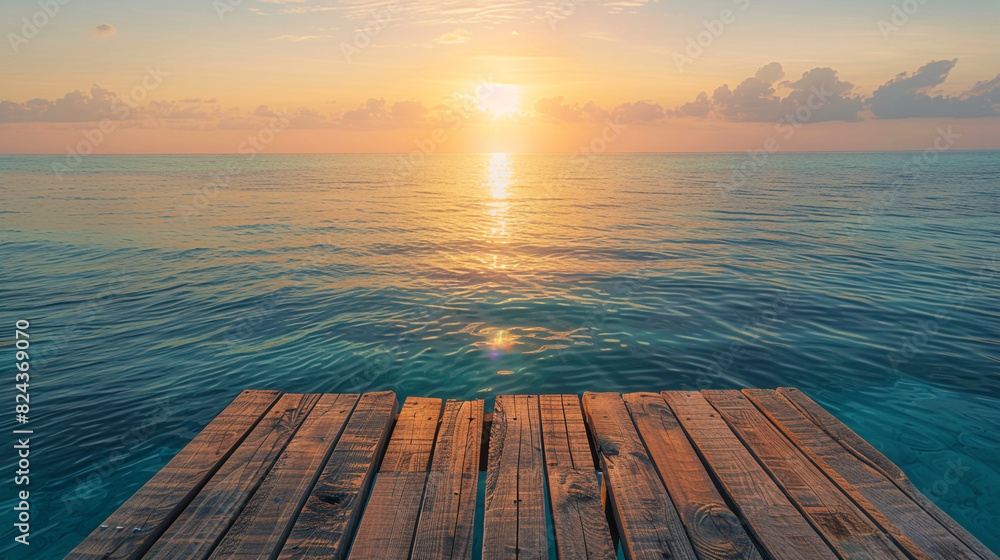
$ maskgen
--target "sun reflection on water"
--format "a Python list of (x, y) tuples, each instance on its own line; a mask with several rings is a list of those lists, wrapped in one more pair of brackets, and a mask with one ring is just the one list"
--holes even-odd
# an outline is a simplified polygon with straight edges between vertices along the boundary
[[(512, 165), (508, 154), (492, 154), (488, 163), (484, 184), (487, 196), (486, 203), (488, 219), (484, 227), (484, 233), (487, 243), (503, 245), (510, 243), (511, 235), (508, 226), (511, 203), (508, 199), (511, 195), (511, 187), (514, 183)], [(504, 270), (508, 268), (508, 256), (503, 254), (491, 253), (483, 259), (488, 269), (493, 271)]]
[(492, 154), (489, 164), (486, 184), (490, 189), (491, 194), (494, 199), (502, 200), (508, 197), (512, 176), (512, 170), (509, 155), (502, 153), (497, 154)]

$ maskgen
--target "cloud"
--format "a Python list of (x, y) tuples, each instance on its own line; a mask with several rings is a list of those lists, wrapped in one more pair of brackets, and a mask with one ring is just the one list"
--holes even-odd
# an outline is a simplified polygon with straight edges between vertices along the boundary
[(771, 121), (779, 119), (781, 114), (780, 99), (775, 93), (773, 84), (784, 75), (779, 63), (771, 63), (758, 70), (755, 76), (746, 79), (731, 91), (727, 83), (714, 90), (712, 97), (714, 112), (725, 119), (735, 121)]
[(417, 122), (427, 115), (428, 111), (426, 107), (422, 102), (416, 101), (401, 101), (393, 104), (389, 112), (393, 120), (400, 123), (410, 123)]
[(645, 101), (637, 101), (633, 103), (624, 103), (614, 108), (611, 112), (612, 116), (616, 119), (626, 123), (635, 122), (646, 122), (658, 120), (665, 116), (665, 110), (661, 105)]
[(319, 12), (336, 12), (341, 18), (362, 22), (382, 22), (393, 25), (428, 27), (447, 24), (468, 26), (479, 25), (494, 27), (499, 24), (541, 18), (535, 0), (497, 0), (481, 5), (462, 0), (425, 0), (418, 2), (394, 2), (386, 0), (341, 0), (335, 3), (327, 0), (270, 0), (263, 5), (270, 11), (286, 14), (307, 14)]
[(1000, 74), (991, 80), (987, 81), (981, 81), (976, 84), (962, 95), (966, 98), (973, 97), (980, 97), (988, 100), (994, 104), (1000, 104)]
[(589, 120), (602, 120), (607, 117), (607, 112), (599, 108), (592, 100), (582, 106), (565, 104), (563, 96), (540, 97), (533, 105), (534, 112), (546, 120), (553, 122), (577, 122)]
[(957, 62), (957, 59), (933, 61), (923, 66), (911, 75), (902, 73), (875, 90), (868, 102), (869, 107), (876, 118), (883, 119), (893, 119), (919, 117), (968, 118), (994, 116), (999, 113), (994, 105), (1000, 102), (1000, 75), (989, 81), (979, 82), (968, 91), (959, 96), (948, 96), (932, 91), (944, 82)]
[[(286, 122), (287, 128), (300, 129), (319, 129), (334, 128), (338, 125), (328, 116), (313, 109), (303, 107), (292, 111), (273, 109), (266, 105), (260, 105), (253, 111), (253, 116), (263, 119), (279, 118)], [(228, 127), (239, 124), (238, 122), (227, 123)], [(262, 126), (262, 122), (255, 122), (253, 126)], [(239, 128), (247, 128), (244, 124)]]
[(262, 104), (252, 111), (235, 108), (223, 109), (217, 105), (217, 99), (187, 98), (176, 101), (151, 101), (141, 106), (125, 104), (115, 93), (95, 85), (90, 92), (73, 91), (56, 100), (33, 99), (26, 102), (0, 101), (0, 124), (41, 122), (66, 123), (97, 122), (106, 119), (128, 121), (131, 126), (155, 128), (252, 129), (265, 126), (272, 117), (287, 119), (289, 128), (304, 129), (339, 128), (398, 128), (430, 124), (429, 111), (421, 101), (405, 100), (389, 104), (382, 98), (370, 98), (362, 105), (346, 111), (339, 115), (331, 115), (306, 107), (290, 110), (278, 110)]
[(272, 41), (283, 41), (298, 42), (311, 41), (331, 38), (333, 36), (326, 34), (304, 35), (284, 34), (271, 38)]
[(8, 101), (0, 101), (0, 123), (29, 122), (92, 122), (114, 117), (116, 112), (121, 113), (124, 107), (113, 92), (94, 85), (89, 93), (78, 91), (69, 92), (61, 98), (52, 101), (36, 98), (23, 103)]
[(713, 109), (713, 104), (706, 92), (700, 92), (693, 102), (686, 103), (677, 108), (677, 110), (671, 113), (677, 116), (684, 116), (705, 117)]
[(467, 38), (471, 36), (471, 34), (467, 29), (460, 28), (452, 32), (445, 33), (434, 39), (434, 42), (440, 44), (456, 44), (465, 43)]
[(428, 109), (422, 102), (413, 100), (399, 101), (389, 106), (384, 98), (370, 98), (362, 105), (344, 112), (339, 118), (340, 123), (349, 127), (372, 128), (388, 128), (427, 124)]
[(772, 84), (785, 76), (784, 72), (780, 63), (776, 62), (772, 62), (760, 68), (756, 73), (754, 77), (757, 80), (763, 83)]
[(780, 86), (793, 90), (782, 101), (782, 109), (788, 113), (797, 113), (802, 106), (810, 110), (809, 122), (844, 121), (856, 121), (861, 120), (860, 114), (864, 107), (864, 100), (859, 96), (851, 95), (855, 87), (851, 83), (840, 80), (836, 72), (830, 68), (815, 68), (803, 74), (800, 80), (793, 82), (783, 82)]
[(345, 112), (341, 118), (346, 122), (363, 124), (376, 122), (386, 120), (389, 115), (385, 108), (386, 102), (384, 98), (369, 98), (362, 106)]
[[(598, 123), (611, 119), (625, 123), (663, 124), (664, 118), (712, 118), (732, 122), (790, 122), (859, 121), (864, 116), (877, 119), (932, 117), (974, 118), (1000, 115), (1000, 76), (980, 81), (960, 95), (946, 95), (937, 90), (946, 80), (957, 60), (932, 61), (911, 74), (901, 73), (866, 98), (856, 93), (855, 85), (841, 79), (832, 68), (813, 68), (794, 80), (786, 80), (781, 64), (774, 62), (764, 66), (733, 88), (725, 84), (671, 110), (652, 100), (639, 100), (604, 109), (592, 101), (581, 104), (569, 102), (562, 94), (535, 99), (530, 113), (516, 117), (520, 123)], [(441, 97), (432, 108), (415, 99), (390, 102), (381, 97), (372, 97), (360, 104), (338, 112), (326, 112), (307, 107), (279, 112), (262, 105), (253, 110), (220, 107), (215, 98), (185, 98), (175, 101), (159, 100), (136, 105), (95, 84), (89, 91), (73, 91), (53, 100), (36, 98), (23, 102), (0, 100), (0, 125), (16, 123), (85, 123), (110, 119), (124, 121), (126, 126), (189, 129), (256, 129), (276, 116), (290, 119), (288, 127), (302, 129), (381, 130), (415, 128), (449, 125), (457, 116), (464, 122), (475, 123), (488, 122), (489, 116), (475, 97), (461, 92)]]
[[(760, 68), (753, 77), (747, 78), (731, 90), (727, 83), (717, 88), (710, 97), (703, 91), (692, 101), (666, 112), (674, 117), (705, 117), (712, 115), (733, 122), (773, 122), (803, 113), (807, 114), (809, 118), (795, 117), (799, 122), (850, 121), (860, 120), (860, 113), (864, 108), (864, 100), (859, 96), (853, 95), (854, 85), (839, 79), (837, 72), (830, 68), (816, 68), (804, 73), (799, 80), (779, 82), (785, 75), (780, 63), (772, 62)], [(784, 97), (778, 93), (779, 89), (789, 91)]]
[(96, 26), (91, 29), (91, 34), (95, 37), (101, 38), (108, 37), (116, 33), (116, 29), (113, 25), (105, 23)]

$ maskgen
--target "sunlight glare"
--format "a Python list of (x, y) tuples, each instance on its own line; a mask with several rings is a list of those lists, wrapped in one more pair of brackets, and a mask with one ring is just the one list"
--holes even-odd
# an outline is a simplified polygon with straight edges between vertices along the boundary
[(513, 116), (520, 113), (521, 94), (519, 86), (508, 84), (490, 84), (491, 91), (487, 89), (487, 94), (478, 102), (480, 110), (488, 111), (494, 119), (499, 119)]
[(509, 154), (491, 154), (488, 171), (487, 185), (493, 198), (498, 200), (507, 199), (510, 190), (512, 173)]

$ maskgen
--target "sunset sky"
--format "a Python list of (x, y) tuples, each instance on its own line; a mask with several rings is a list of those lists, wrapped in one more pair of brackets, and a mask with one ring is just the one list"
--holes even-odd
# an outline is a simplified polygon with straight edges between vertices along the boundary
[(573, 152), (587, 145), (598, 151), (749, 151), (774, 138), (779, 150), (888, 150), (929, 148), (942, 128), (953, 127), (956, 149), (1000, 149), (1000, 4), (994, 0), (816, 0), (508, 1), (406, 0), (391, 1), (253, 0), (113, 0), (8, 0), (0, 4), (0, 20), (6, 40), (0, 51), (0, 153), (64, 153), (92, 146), (97, 153), (236, 153), (252, 137), (262, 152)]

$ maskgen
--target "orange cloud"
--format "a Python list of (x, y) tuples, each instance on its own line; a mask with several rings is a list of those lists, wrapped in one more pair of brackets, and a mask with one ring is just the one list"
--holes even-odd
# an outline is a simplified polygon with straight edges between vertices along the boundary
[(94, 37), (101, 38), (112, 36), (116, 33), (116, 29), (113, 25), (105, 23), (96, 26), (91, 29), (91, 32)]

